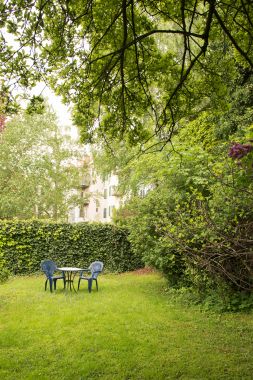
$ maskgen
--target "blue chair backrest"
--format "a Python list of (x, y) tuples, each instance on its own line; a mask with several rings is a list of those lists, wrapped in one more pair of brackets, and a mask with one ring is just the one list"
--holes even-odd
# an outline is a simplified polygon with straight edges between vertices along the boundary
[(91, 277), (93, 278), (97, 278), (100, 273), (102, 272), (104, 264), (102, 264), (104, 263), (100, 261), (96, 261), (92, 263), (91, 264), (89, 267), (90, 272), (91, 270)]
[(47, 278), (48, 278), (52, 277), (54, 272), (57, 268), (57, 266), (53, 261), (49, 260), (45, 260), (41, 262), (41, 270), (46, 274)]

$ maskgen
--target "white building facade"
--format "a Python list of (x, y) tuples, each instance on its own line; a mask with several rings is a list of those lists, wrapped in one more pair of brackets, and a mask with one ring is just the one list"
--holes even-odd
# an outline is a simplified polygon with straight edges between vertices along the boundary
[(111, 174), (104, 178), (102, 178), (95, 173), (93, 162), (90, 156), (85, 157), (85, 164), (88, 168), (88, 173), (83, 178), (81, 186), (81, 197), (83, 200), (83, 204), (79, 207), (72, 209), (69, 215), (69, 223), (82, 222), (111, 222), (113, 214), (115, 209), (119, 208), (121, 202), (120, 197), (117, 195), (118, 179), (117, 175)]

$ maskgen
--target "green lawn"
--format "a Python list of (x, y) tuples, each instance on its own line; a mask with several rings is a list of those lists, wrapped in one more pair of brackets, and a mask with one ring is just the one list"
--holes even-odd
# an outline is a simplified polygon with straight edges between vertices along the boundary
[(58, 284), (59, 290), (52, 294), (44, 291), (44, 277), (22, 277), (13, 279), (0, 287), (0, 379), (74, 379), (142, 380), (149, 379), (205, 379), (251, 380), (253, 376), (253, 321), (252, 314), (213, 314), (199, 311), (196, 307), (185, 308), (173, 305), (164, 291), (166, 285), (164, 280), (156, 274), (137, 275), (133, 274), (105, 275), (99, 277), (100, 289), (89, 294), (87, 290), (87, 283), (83, 282), (79, 293), (61, 290), (62, 284)]

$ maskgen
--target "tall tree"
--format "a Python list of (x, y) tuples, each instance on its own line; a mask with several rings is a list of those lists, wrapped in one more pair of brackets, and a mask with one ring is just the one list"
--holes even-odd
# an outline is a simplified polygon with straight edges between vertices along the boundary
[(0, 74), (4, 80), (3, 88), (6, 92), (18, 83), (25, 86), (32, 85), (39, 78), (44, 78), (64, 99), (74, 104), (74, 117), (76, 124), (80, 125), (83, 141), (92, 141), (95, 134), (108, 143), (113, 139), (127, 138), (132, 145), (139, 144), (144, 149), (150, 149), (149, 143), (154, 135), (159, 138), (155, 145), (160, 149), (170, 140), (181, 118), (210, 106), (212, 100), (218, 106), (223, 106), (227, 93), (227, 86), (239, 66), (247, 72), (252, 72), (253, 66), (252, 30), (253, 20), (253, 9), (252, 2), (248, 0), (181, 0), (177, 1), (165, 0), (108, 0), (105, 5), (103, 1), (87, 0), (37, 0), (33, 1), (1, 0), (0, 5), (2, 30), (0, 59), (3, 63)]
[(66, 220), (69, 208), (75, 205), (80, 199), (73, 193), (80, 185), (80, 167), (78, 168), (80, 157), (79, 147), (71, 141), (70, 137), (62, 135), (54, 113), (48, 109), (44, 114), (33, 114), (23, 113), (9, 120), (1, 133), (0, 150), (0, 218), (44, 218), (58, 220)]

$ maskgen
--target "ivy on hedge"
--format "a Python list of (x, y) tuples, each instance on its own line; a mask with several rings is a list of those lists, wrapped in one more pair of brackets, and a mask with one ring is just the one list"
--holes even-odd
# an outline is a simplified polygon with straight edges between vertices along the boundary
[(87, 267), (92, 261), (99, 260), (103, 261), (105, 265), (105, 269), (110, 272), (121, 272), (133, 270), (142, 267), (141, 257), (133, 253), (129, 242), (127, 230), (109, 224), (87, 223), (70, 224), (66, 223), (61, 224), (36, 221), (29, 222), (13, 221), (0, 221), (0, 244), (2, 256), (5, 265), (5, 269), (10, 271), (13, 274), (27, 274), (37, 272), (40, 268), (41, 261), (45, 259), (51, 259), (56, 262), (58, 266), (68, 266)]

